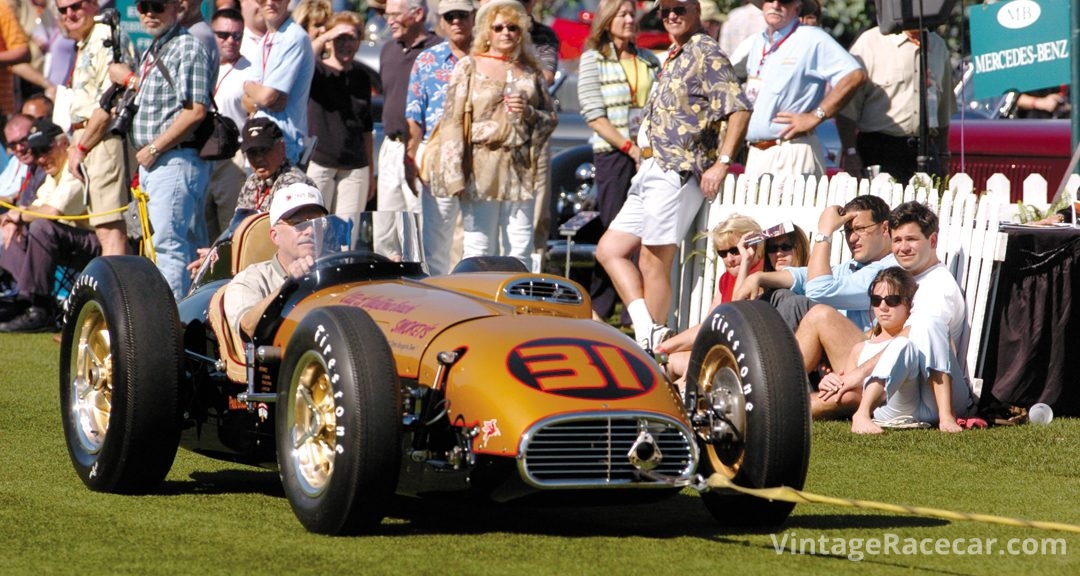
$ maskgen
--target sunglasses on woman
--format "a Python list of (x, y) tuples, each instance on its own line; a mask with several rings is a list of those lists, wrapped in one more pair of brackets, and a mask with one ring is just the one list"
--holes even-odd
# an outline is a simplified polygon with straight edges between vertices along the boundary
[(727, 256), (735, 256), (739, 255), (738, 247), (731, 247), (727, 249), (718, 249), (717, 252), (718, 257), (723, 258)]
[(147, 14), (151, 13), (156, 14), (160, 14), (164, 12), (166, 8), (166, 2), (160, 2), (147, 0), (137, 2), (136, 9), (139, 14)]
[(505, 30), (511, 33), (516, 33), (520, 31), (520, 27), (515, 24), (496, 24), (491, 27), (492, 31), (497, 34), (501, 33)]
[(766, 253), (771, 254), (783, 251), (784, 252), (791, 252), (794, 248), (793, 244), (789, 243), (784, 243), (782, 244), (768, 244), (765, 249)]
[(880, 306), (883, 301), (886, 304), (890, 307), (899, 307), (903, 302), (903, 298), (899, 295), (890, 295), (883, 297), (879, 295), (871, 295), (870, 298), (871, 307), (876, 308)]
[(659, 11), (660, 15), (662, 19), (667, 19), (669, 15), (673, 13), (679, 17), (684, 17), (687, 13), (687, 8), (683, 6), (670, 7), (672, 8), (661, 7)]

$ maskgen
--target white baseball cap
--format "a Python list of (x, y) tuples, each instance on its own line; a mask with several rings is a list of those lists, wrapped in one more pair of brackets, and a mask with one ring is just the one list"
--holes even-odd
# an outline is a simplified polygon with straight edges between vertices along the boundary
[(318, 188), (302, 182), (296, 182), (280, 189), (275, 192), (270, 206), (269, 215), (272, 225), (276, 225), (281, 219), (291, 214), (300, 208), (308, 206), (317, 206), (326, 212), (322, 196)]

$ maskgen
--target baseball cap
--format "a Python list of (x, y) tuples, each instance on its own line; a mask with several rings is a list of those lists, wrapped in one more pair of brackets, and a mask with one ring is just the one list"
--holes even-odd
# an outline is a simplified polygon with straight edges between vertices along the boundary
[(302, 182), (297, 182), (281, 188), (274, 193), (269, 212), (269, 217), (272, 225), (276, 225), (281, 219), (290, 215), (301, 208), (309, 206), (317, 206), (326, 212), (322, 196), (318, 188)]
[(241, 149), (245, 152), (253, 148), (270, 148), (279, 140), (283, 138), (283, 134), (279, 126), (271, 119), (264, 117), (258, 117), (245, 122), (242, 132)]
[(461, 11), (472, 12), (476, 10), (471, 1), (467, 0), (442, 0), (438, 5), (438, 14), (443, 15), (455, 11)]
[[(799, 15), (803, 16), (817, 12), (818, 6), (816, 0), (801, 0), (802, 4)], [(764, 0), (751, 0), (751, 3), (760, 9), (764, 5)]]
[(51, 149), (56, 137), (64, 134), (64, 130), (46, 118), (42, 118), (37, 120), (32, 124), (27, 137), (27, 144), (33, 154), (38, 155), (44, 154)]
[(700, 0), (701, 12), (701, 21), (706, 22), (710, 21), (723, 22), (724, 18), (721, 14), (715, 0)]

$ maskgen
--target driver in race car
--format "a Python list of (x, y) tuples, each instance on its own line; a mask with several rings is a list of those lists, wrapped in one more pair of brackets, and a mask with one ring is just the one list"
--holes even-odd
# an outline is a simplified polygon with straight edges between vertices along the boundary
[(270, 228), (270, 240), (278, 247), (275, 256), (267, 261), (253, 264), (240, 272), (230, 281), (225, 290), (223, 301), (226, 319), (230, 327), (238, 333), (251, 336), (263, 312), (289, 277), (300, 278), (309, 272), (314, 263), (315, 244), (311, 226), (303, 225), (311, 220), (325, 216), (328, 212), (318, 188), (302, 182), (298, 182), (282, 188), (274, 194), (269, 210)]

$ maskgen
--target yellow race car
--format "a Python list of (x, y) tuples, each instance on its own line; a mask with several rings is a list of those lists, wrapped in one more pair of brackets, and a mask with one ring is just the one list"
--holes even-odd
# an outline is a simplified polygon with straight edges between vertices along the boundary
[(305, 529), (327, 535), (377, 532), (396, 494), (416, 496), (459, 494), (505, 501), (526, 498), (563, 502), (640, 502), (694, 487), (717, 520), (728, 525), (770, 526), (784, 522), (794, 505), (709, 489), (704, 479), (716, 471), (745, 486), (802, 486), (810, 453), (806, 379), (793, 335), (767, 303), (749, 302), (721, 306), (709, 315), (694, 346), (685, 392), (668, 381), (660, 365), (621, 331), (591, 319), (589, 297), (579, 285), (559, 276), (528, 273), (518, 261), (497, 256), (465, 260), (448, 276), (430, 277), (425, 273), (413, 215), (366, 213), (348, 219), (320, 218), (330, 250), (306, 277), (286, 282), (250, 337), (239, 335), (223, 322), (222, 291), (230, 276), (250, 263), (273, 256), (265, 214), (246, 219), (227, 240), (218, 242), (189, 295), (177, 304), (153, 263), (139, 256), (96, 258), (77, 279), (67, 302), (60, 358), (60, 400), (65, 437), (74, 469), (89, 489), (117, 493), (152, 493), (167, 475), (179, 446), (215, 458), (278, 469), (290, 504)]

